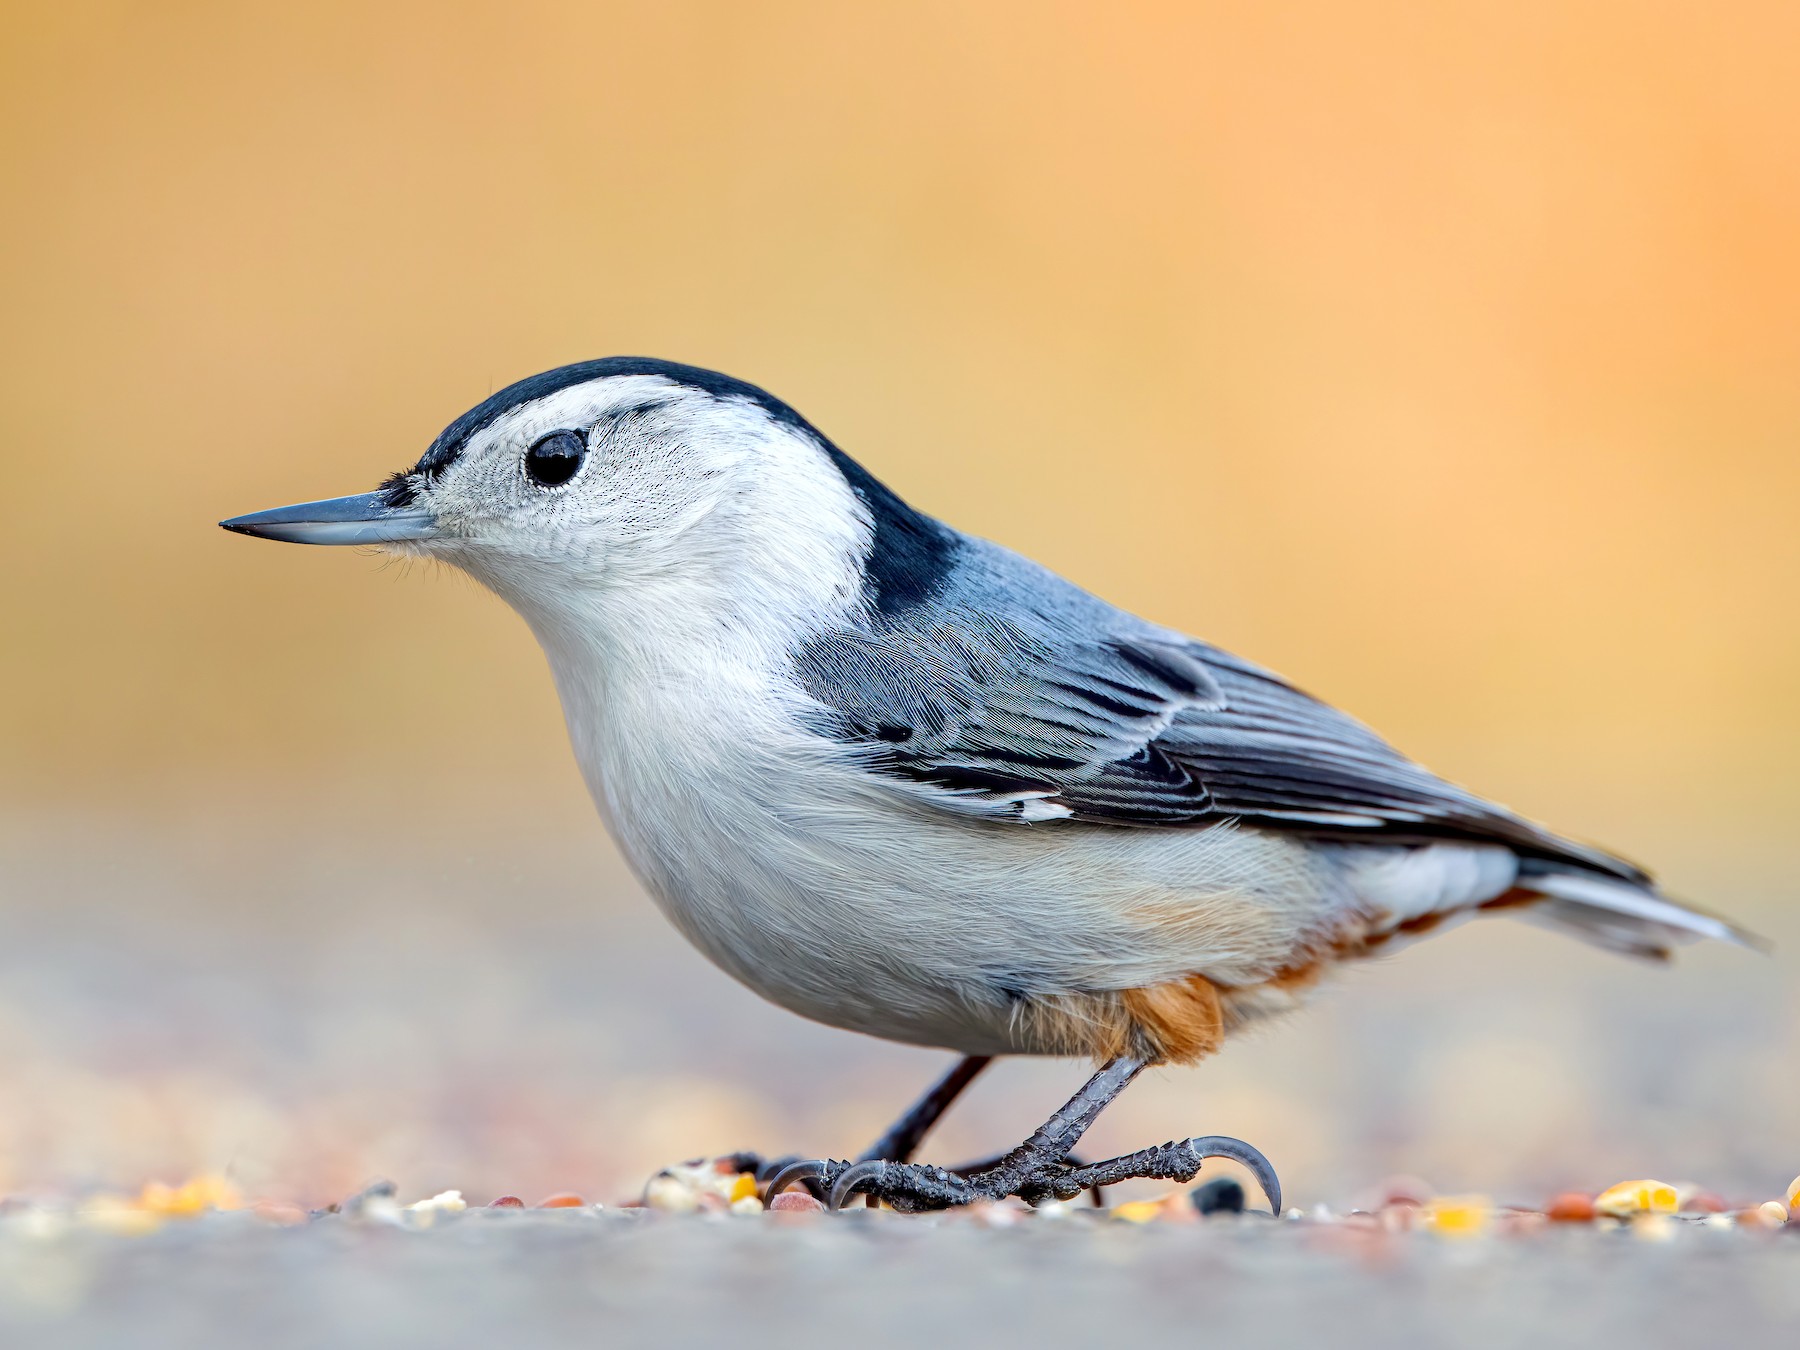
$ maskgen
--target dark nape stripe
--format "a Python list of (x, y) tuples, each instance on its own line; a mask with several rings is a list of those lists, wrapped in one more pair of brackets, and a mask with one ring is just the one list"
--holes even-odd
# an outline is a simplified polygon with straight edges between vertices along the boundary
[(929, 601), (945, 587), (961, 540), (952, 530), (911, 507), (803, 420), (800, 425), (816, 437), (870, 512), (874, 527), (874, 540), (866, 564), (865, 597), (877, 617), (893, 617)]
[(405, 506), (413, 497), (412, 477), (432, 478), (457, 460), (472, 437), (516, 406), (595, 379), (622, 376), (655, 376), (723, 398), (741, 398), (756, 405), (777, 422), (803, 432), (817, 441), (871, 513), (876, 537), (867, 564), (865, 596), (876, 615), (896, 615), (925, 602), (943, 589), (959, 544), (958, 536), (944, 525), (916, 511), (835, 446), (792, 407), (758, 386), (709, 369), (646, 357), (620, 356), (570, 364), (520, 380), (498, 391), (451, 423), (433, 442), (413, 469), (382, 484), (390, 505)]

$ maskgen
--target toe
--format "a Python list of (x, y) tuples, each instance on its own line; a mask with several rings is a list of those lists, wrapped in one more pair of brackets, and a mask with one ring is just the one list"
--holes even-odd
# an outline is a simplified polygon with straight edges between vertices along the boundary
[(1264, 1192), (1273, 1214), (1279, 1216), (1282, 1211), (1282, 1192), (1279, 1179), (1272, 1165), (1258, 1149), (1241, 1140), (1223, 1136), (1209, 1136), (1188, 1139), (1187, 1146), (1194, 1154), (1197, 1163), (1208, 1158), (1223, 1158), (1237, 1162), (1251, 1172)]
[(879, 1194), (890, 1166), (886, 1160), (872, 1159), (853, 1164), (840, 1175), (832, 1186), (826, 1203), (828, 1210), (835, 1211), (842, 1209), (845, 1203), (860, 1190), (869, 1189)]
[(771, 1204), (776, 1196), (793, 1184), (805, 1183), (809, 1192), (817, 1195), (818, 1188), (812, 1183), (828, 1177), (833, 1164), (822, 1159), (790, 1161), (770, 1179), (764, 1193), (765, 1209)]

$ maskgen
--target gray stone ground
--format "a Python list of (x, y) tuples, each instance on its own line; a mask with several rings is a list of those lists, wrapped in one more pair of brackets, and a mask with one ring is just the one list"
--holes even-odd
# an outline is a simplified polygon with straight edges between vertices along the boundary
[[(561, 846), (458, 825), (435, 838), (355, 842), (344, 819), (300, 827), (255, 816), (139, 831), (20, 816), (0, 825), (0, 1194), (28, 1203), (0, 1217), (0, 1349), (50, 1347), (900, 1344), (991, 1342), (1563, 1346), (1800, 1343), (1800, 1236), (1682, 1228), (1667, 1242), (1601, 1229), (1455, 1242), (1424, 1233), (1380, 1238), (1271, 1219), (1143, 1228), (1079, 1215), (991, 1229), (966, 1220), (859, 1214), (795, 1223), (604, 1211), (471, 1211), (420, 1232), (335, 1218), (289, 1229), (223, 1213), (132, 1237), (22, 1215), (196, 1175), (223, 1175), (244, 1195), (315, 1207), (389, 1175), (404, 1202), (456, 1187), (473, 1202), (570, 1190), (610, 1203), (628, 1198), (660, 1164), (742, 1148), (843, 1154), (863, 1145), (948, 1059), (816, 1027), (757, 1001), (686, 949), (584, 832)], [(1777, 958), (1710, 948), (1665, 971), (1621, 962), (1512, 923), (1475, 924), (1347, 978), (1308, 1015), (1238, 1044), (1197, 1071), (1154, 1074), (1104, 1116), (1088, 1142), (1100, 1156), (1195, 1131), (1237, 1134), (1265, 1148), (1296, 1205), (1364, 1206), (1390, 1174), (1421, 1174), (1433, 1193), (1484, 1192), (1508, 1204), (1643, 1176), (1698, 1183), (1738, 1205), (1776, 1197), (1800, 1168), (1800, 990), (1792, 847), (1753, 856), (1722, 844), (1673, 864), (1678, 882), (1778, 940)], [(1015, 1143), (1081, 1080), (1082, 1066), (1049, 1062), (997, 1066), (930, 1141), (928, 1159), (952, 1163)]]
[(917, 1346), (944, 1343), (1470, 1346), (1788, 1345), (1800, 1330), (1800, 1234), (1715, 1231), (1685, 1226), (1672, 1241), (1647, 1242), (1622, 1229), (1555, 1229), (1529, 1237), (1451, 1241), (1419, 1233), (1352, 1242), (1339, 1230), (1252, 1218), (1146, 1228), (1079, 1215), (994, 1229), (973, 1223), (861, 1213), (782, 1222), (760, 1217), (473, 1210), (418, 1232), (333, 1218), (283, 1230), (241, 1214), (216, 1215), (136, 1237), (69, 1231), (57, 1236), (0, 1233), (0, 1336), (8, 1347), (433, 1347), (446, 1345)]

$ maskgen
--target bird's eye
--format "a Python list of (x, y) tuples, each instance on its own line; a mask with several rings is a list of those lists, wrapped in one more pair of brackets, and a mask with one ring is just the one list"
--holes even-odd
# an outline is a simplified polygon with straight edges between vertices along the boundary
[(586, 453), (586, 441), (581, 433), (565, 429), (552, 432), (535, 441), (525, 453), (525, 468), (532, 480), (543, 487), (556, 487), (567, 483), (579, 469)]

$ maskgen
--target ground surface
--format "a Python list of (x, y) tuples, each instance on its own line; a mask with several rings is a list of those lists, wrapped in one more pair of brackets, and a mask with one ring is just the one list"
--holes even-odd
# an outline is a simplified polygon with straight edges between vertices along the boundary
[[(814, 1026), (762, 1003), (704, 964), (590, 847), (447, 824), (437, 837), (357, 843), (348, 810), (306, 828), (251, 819), (139, 833), (17, 818), (0, 826), (0, 1347), (645, 1344), (669, 1345), (1054, 1343), (1579, 1345), (1791, 1342), (1800, 1319), (1800, 1232), (1612, 1224), (1469, 1237), (1257, 1219), (1143, 1225), (1078, 1213), (993, 1227), (954, 1217), (628, 1214), (615, 1208), (444, 1213), (430, 1225), (303, 1216), (379, 1175), (394, 1178), (404, 1201), (459, 1187), (472, 1204), (570, 1190), (615, 1206), (667, 1161), (744, 1149), (843, 1156), (864, 1147), (949, 1059)], [(1754, 865), (1723, 849), (1682, 866), (1714, 903), (1778, 940), (1778, 957), (1703, 947), (1667, 971), (1619, 961), (1511, 922), (1477, 923), (1345, 978), (1310, 1014), (1238, 1043), (1199, 1070), (1151, 1074), (1103, 1117), (1083, 1146), (1102, 1157), (1191, 1132), (1234, 1134), (1263, 1148), (1301, 1209), (1375, 1207), (1387, 1177), (1422, 1177), (1426, 1195), (1483, 1191), (1503, 1206), (1644, 1176), (1697, 1185), (1735, 1208), (1779, 1197), (1800, 1166), (1791, 1122), (1800, 1118), (1800, 1000), (1791, 849)], [(1086, 1076), (1083, 1064), (1006, 1062), (982, 1077), (927, 1144), (928, 1162), (987, 1156), (1020, 1140)], [(210, 1178), (280, 1221), (242, 1211), (146, 1224), (137, 1210), (95, 1221), (81, 1207), (187, 1178)]]
[(1652, 1241), (1625, 1227), (1553, 1227), (1527, 1237), (1448, 1240), (1430, 1233), (1348, 1235), (1342, 1227), (1248, 1218), (1140, 1226), (1081, 1214), (991, 1227), (977, 1222), (858, 1213), (835, 1216), (680, 1216), (638, 1212), (474, 1210), (441, 1218), (425, 1231), (335, 1217), (281, 1229), (244, 1214), (214, 1214), (135, 1237), (73, 1228), (51, 1234), (0, 1223), (0, 1335), (9, 1346), (391, 1346), (580, 1344), (921, 1346), (950, 1337), (1004, 1344), (1425, 1345), (1785, 1344), (1800, 1325), (1800, 1235), (1711, 1229), (1685, 1223)]

